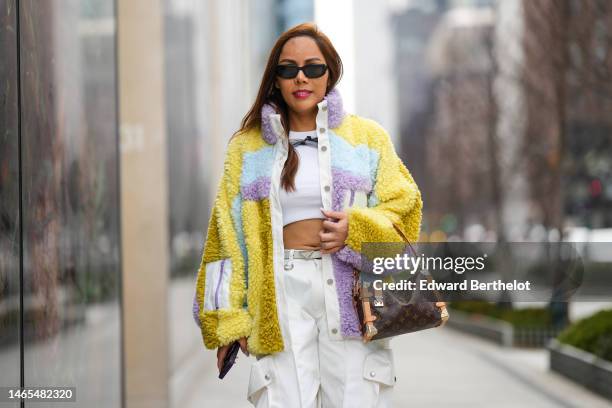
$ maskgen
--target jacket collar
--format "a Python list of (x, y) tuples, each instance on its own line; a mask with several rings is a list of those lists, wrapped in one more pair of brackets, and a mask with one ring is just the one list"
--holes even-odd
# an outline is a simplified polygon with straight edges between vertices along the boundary
[[(318, 108), (317, 119), (322, 115), (327, 117), (328, 127), (333, 129), (340, 126), (345, 115), (343, 108), (342, 100), (339, 91), (334, 87), (323, 99), (322, 101), (317, 104)], [(284, 130), (281, 123), (280, 115), (271, 104), (266, 104), (262, 107), (261, 114), (261, 120), (262, 136), (265, 141), (270, 144), (275, 144), (279, 137), (284, 137)]]

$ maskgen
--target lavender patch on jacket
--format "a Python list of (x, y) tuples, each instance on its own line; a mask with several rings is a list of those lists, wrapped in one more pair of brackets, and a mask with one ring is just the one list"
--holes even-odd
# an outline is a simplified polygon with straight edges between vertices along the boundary
[[(353, 305), (352, 295), (353, 289), (353, 266), (358, 268), (361, 264), (361, 256), (346, 246), (336, 253), (332, 254), (332, 261), (336, 283), (336, 287), (338, 296), (341, 322), (341, 331), (342, 335), (350, 337), (360, 337), (361, 333), (359, 325), (359, 320)], [(349, 189), (353, 190), (358, 189), (367, 191), (371, 190), (371, 182), (368, 178), (362, 177), (346, 171), (332, 168), (333, 191), (332, 192), (332, 209), (336, 211), (341, 211), (342, 202), (345, 192)]]
[(328, 108), (328, 126), (333, 129), (340, 126), (345, 115), (343, 108), (342, 100), (339, 92), (335, 87), (323, 98), (327, 100)]
[(197, 292), (196, 295), (194, 295), (192, 308), (193, 316), (194, 319), (199, 328), (200, 326), (201, 328), (201, 323), (199, 317), (199, 310), (200, 312), (199, 304), (197, 300)]
[(277, 137), (273, 129), (271, 121), (271, 115), (276, 114), (276, 110), (273, 106), (269, 104), (265, 104), (262, 108), (261, 113), (261, 122), (262, 134), (265, 141), (270, 144), (276, 144)]
[(222, 283), (224, 272), (224, 268), (225, 260), (224, 258), (221, 262), (220, 270), (219, 275), (219, 279), (215, 293), (215, 308), (219, 310), (219, 303), (218, 301), (220, 288)]
[(241, 193), (242, 197), (246, 200), (261, 200), (267, 198), (269, 194), (271, 186), (271, 181), (269, 177), (261, 177), (248, 185), (241, 186)]
[(361, 337), (361, 333), (357, 314), (353, 304), (353, 267), (339, 259), (336, 253), (331, 256), (336, 283), (336, 287), (338, 295), (340, 314), (341, 335), (349, 337)]
[(356, 251), (345, 245), (342, 249), (335, 253), (338, 259), (346, 263), (359, 270), (362, 270), (362, 258), (360, 254)]
[(332, 176), (333, 186), (332, 197), (332, 209), (336, 211), (340, 211), (342, 206), (343, 200), (346, 190), (361, 190), (367, 193), (371, 192), (372, 186), (371, 180), (367, 177), (363, 177), (354, 173), (344, 170), (332, 167)]

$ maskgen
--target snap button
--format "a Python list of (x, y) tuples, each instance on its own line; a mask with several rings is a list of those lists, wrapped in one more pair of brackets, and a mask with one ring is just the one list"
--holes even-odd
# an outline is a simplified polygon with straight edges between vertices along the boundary
[(322, 107), (322, 111), (327, 111), (327, 106), (323, 106), (325, 107)]
[(291, 270), (295, 267), (294, 266), (291, 262), (291, 264), (285, 264), (284, 267), (285, 270)]
[(324, 190), (327, 192), (331, 191), (330, 190), (330, 186), (326, 185), (325, 187), (324, 185)]
[(320, 129), (319, 127), (319, 133), (324, 133), (325, 132), (325, 128), (321, 127)]
[(338, 330), (335, 328), (334, 328), (331, 330), (333, 334), (337, 334)]
[(328, 285), (332, 285), (333, 283), (333, 279), (328, 279), (327, 282)]
[(397, 377), (395, 376), (394, 378), (394, 382), (396, 382), (397, 381)]
[(375, 377), (376, 373), (373, 371), (371, 371), (370, 374), (371, 377)]
[(322, 146), (321, 149), (321, 151), (325, 152), (327, 149), (327, 147), (326, 146)]
[(270, 380), (270, 375), (269, 374), (265, 374), (264, 378), (267, 380)]

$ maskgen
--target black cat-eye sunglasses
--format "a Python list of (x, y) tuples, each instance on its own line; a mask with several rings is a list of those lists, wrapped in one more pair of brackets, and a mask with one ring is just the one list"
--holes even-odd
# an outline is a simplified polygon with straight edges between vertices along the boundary
[(294, 65), (277, 65), (276, 69), (276, 73), (280, 78), (288, 79), (295, 78), (300, 70), (303, 71), (305, 76), (309, 78), (318, 78), (324, 75), (327, 69), (327, 64), (308, 64), (301, 67)]

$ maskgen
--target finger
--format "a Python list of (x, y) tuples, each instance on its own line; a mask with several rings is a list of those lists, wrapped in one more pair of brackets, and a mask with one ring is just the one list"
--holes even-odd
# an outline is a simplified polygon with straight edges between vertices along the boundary
[(322, 224), (323, 224), (324, 229), (330, 231), (337, 231), (339, 227), (337, 222), (332, 221), (324, 220)]
[(321, 232), (319, 233), (320, 241), (323, 242), (327, 242), (331, 241), (336, 237), (336, 233), (330, 232)]
[(336, 238), (330, 241), (322, 242), (322, 246), (326, 249), (328, 250), (339, 246), (343, 245), (339, 239)]
[(247, 339), (244, 337), (239, 340), (240, 347), (242, 352), (247, 356), (249, 356), (249, 354), (247, 344)]
[(341, 248), (340, 246), (337, 246), (333, 248), (328, 250), (330, 254), (331, 253), (335, 253), (338, 252)]
[(341, 249), (342, 245), (337, 241), (333, 241), (335, 242), (330, 242), (322, 244), (322, 248), (321, 252), (326, 254), (328, 253), (332, 253), (336, 252)]
[(326, 219), (334, 219), (336, 218), (331, 215), (332, 210), (326, 210), (322, 208), (320, 208), (320, 211), (325, 215)]
[(222, 367), (224, 358), (227, 353), (228, 349), (228, 347), (224, 347), (220, 349), (219, 350), (217, 364), (218, 370), (220, 371)]
[(321, 241), (330, 241), (334, 239), (339, 240), (341, 236), (339, 232), (335, 231), (334, 231), (323, 230), (319, 231), (319, 237)]
[(342, 219), (346, 218), (347, 215), (346, 212), (340, 211), (336, 211), (321, 209), (322, 212), (328, 217), (329, 217), (337, 219)]
[(334, 251), (335, 252), (340, 249), (341, 249), (344, 244), (340, 241), (334, 241), (332, 247), (327, 249), (333, 249)]

